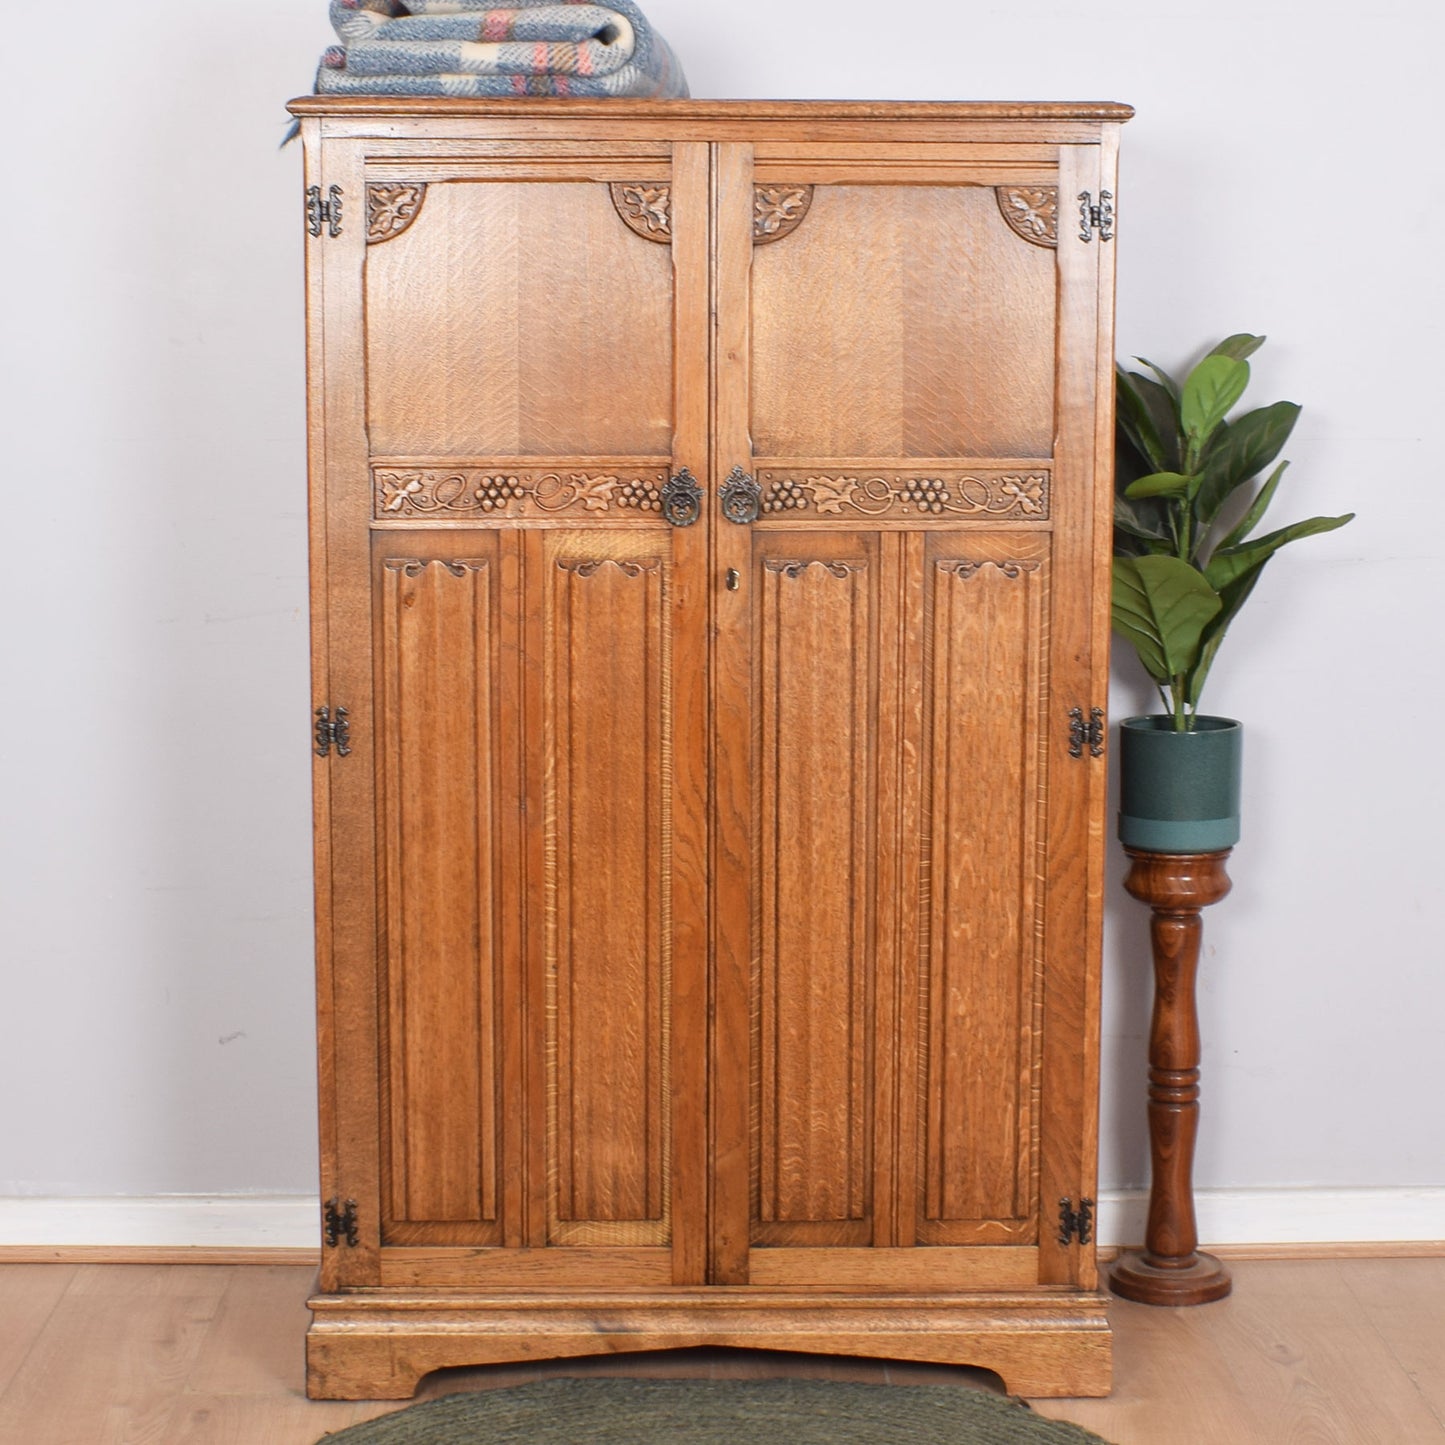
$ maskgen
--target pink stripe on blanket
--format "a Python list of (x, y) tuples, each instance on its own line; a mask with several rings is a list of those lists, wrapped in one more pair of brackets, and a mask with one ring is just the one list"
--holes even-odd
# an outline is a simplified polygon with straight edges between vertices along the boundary
[(486, 13), (482, 26), (481, 39), (487, 42), (499, 42), (508, 40), (512, 37), (518, 13), (516, 10), (493, 10)]

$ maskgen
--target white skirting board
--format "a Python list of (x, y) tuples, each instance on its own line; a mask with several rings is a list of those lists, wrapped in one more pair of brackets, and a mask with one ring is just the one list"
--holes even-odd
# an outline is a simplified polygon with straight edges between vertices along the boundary
[[(74, 1198), (0, 1198), (0, 1247), (118, 1247), (244, 1249), (316, 1248), (320, 1234), (319, 1202), (310, 1196), (186, 1196)], [(1410, 1242), (1445, 1240), (1445, 1188), (1392, 1187), (1368, 1189), (1203, 1190), (1195, 1196), (1200, 1236), (1203, 1245)], [(1144, 1238), (1148, 1194), (1143, 1191), (1105, 1191), (1099, 1202), (1097, 1240), (1102, 1247), (1139, 1244)]]

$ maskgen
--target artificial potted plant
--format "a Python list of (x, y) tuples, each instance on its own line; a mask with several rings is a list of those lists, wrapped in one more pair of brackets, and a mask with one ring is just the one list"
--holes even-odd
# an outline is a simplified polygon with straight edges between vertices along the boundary
[(1314, 518), (1256, 536), (1288, 464), (1276, 461), (1300, 414), (1297, 404), (1282, 401), (1226, 420), (1248, 387), (1250, 357), (1265, 338), (1237, 334), (1220, 343), (1179, 382), (1141, 358), (1148, 373), (1119, 371), (1113, 620), (1159, 688), (1166, 712), (1121, 724), (1120, 836), (1132, 859), (1125, 889), (1150, 907), (1156, 993), (1150, 1037), (1149, 1126), (1152, 1176), (1145, 1247), (1120, 1253), (1109, 1274), (1114, 1292), (1153, 1305), (1196, 1305), (1223, 1298), (1232, 1290), (1228, 1268), (1198, 1248), (1191, 1175), (1198, 1116), (1200, 1045), (1194, 990), (1201, 943), (1200, 911), (1230, 890), (1225, 860), (1239, 836), (1240, 724), (1198, 713), (1199, 698), (1225, 635), (1273, 554), (1293, 540), (1342, 527), (1351, 516)]
[[(1121, 727), (1121, 840), (1130, 847), (1157, 852), (1202, 853), (1230, 848), (1239, 838), (1240, 723), (1199, 713), (1199, 700), (1222, 641), (1271, 557), (1289, 542), (1344, 526), (1354, 515), (1313, 518), (1255, 536), (1289, 463), (1275, 461), (1294, 428), (1301, 407), (1282, 401), (1228, 419), (1251, 380), (1248, 360), (1266, 339), (1242, 333), (1223, 340), (1180, 381), (1140, 358), (1148, 374), (1118, 368), (1118, 455), (1112, 609), (1114, 630), (1130, 642), (1162, 695), (1164, 713), (1125, 720)], [(1271, 465), (1273, 469), (1255, 492), (1250, 487)]]

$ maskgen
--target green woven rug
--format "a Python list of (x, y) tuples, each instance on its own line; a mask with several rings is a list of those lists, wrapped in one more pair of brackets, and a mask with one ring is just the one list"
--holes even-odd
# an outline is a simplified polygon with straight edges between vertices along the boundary
[(963, 1386), (891, 1386), (780, 1379), (747, 1382), (561, 1378), (517, 1387), (452, 1395), (325, 1436), (325, 1445), (515, 1445), (770, 1445), (1024, 1445), (1101, 1445), (1100, 1438), (1074, 1425), (1045, 1419), (1021, 1404)]

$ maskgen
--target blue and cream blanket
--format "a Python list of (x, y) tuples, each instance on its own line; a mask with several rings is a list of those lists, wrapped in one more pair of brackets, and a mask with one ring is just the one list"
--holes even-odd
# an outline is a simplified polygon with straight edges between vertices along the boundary
[(517, 0), (505, 8), (480, 0), (331, 0), (331, 21), (342, 43), (323, 55), (315, 89), (322, 94), (478, 97), (509, 96), (611, 96), (686, 97), (686, 78), (673, 53), (631, 0)]

